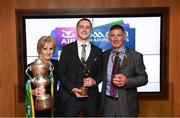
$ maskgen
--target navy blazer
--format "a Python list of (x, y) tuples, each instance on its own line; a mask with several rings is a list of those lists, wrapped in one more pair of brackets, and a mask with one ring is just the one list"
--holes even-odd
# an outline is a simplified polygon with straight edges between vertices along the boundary
[[(80, 88), (83, 84), (83, 70), (80, 59), (79, 60), (78, 51), (77, 42), (73, 42), (63, 47), (59, 62), (58, 69), (58, 78), (62, 83), (62, 88), (61, 90), (62, 98), (64, 102), (69, 102), (76, 101), (77, 99), (72, 92), (72, 89), (75, 88)], [(88, 92), (88, 98), (92, 98), (97, 105), (100, 103), (98, 101), (99, 99), (98, 84), (101, 80), (101, 76), (102, 60), (101, 62), (102, 56), (102, 50), (99, 48), (92, 44), (91, 45), (91, 49), (90, 54), (86, 62), (89, 69), (91, 73), (91, 77), (94, 78), (97, 84), (91, 87), (89, 87)]]
[[(119, 73), (124, 74), (127, 78), (127, 85), (118, 89), (118, 102), (121, 114), (121, 115), (126, 117), (133, 116), (137, 116), (139, 111), (138, 102), (137, 87), (143, 86), (143, 85), (147, 84), (148, 80), (148, 78), (147, 74), (145, 70), (145, 66), (143, 62), (143, 55), (133, 50), (127, 48), (126, 50), (124, 59), (121, 66), (120, 67)], [(102, 88), (101, 105), (101, 112), (103, 112), (104, 104), (105, 106), (106, 88), (107, 70), (109, 56), (112, 49), (109, 49), (103, 53), (103, 84)]]

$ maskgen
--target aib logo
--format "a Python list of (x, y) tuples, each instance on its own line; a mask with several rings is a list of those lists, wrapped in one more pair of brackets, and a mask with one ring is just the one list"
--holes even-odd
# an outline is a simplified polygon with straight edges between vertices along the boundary
[(57, 46), (61, 46), (61, 47), (70, 43), (76, 41), (77, 34), (76, 33), (75, 28), (66, 28), (60, 27), (62, 28), (56, 28), (55, 31), (54, 29), (52, 33), (56, 40)]
[(65, 38), (74, 38), (75, 36), (75, 34), (73, 30), (67, 30), (67, 31), (63, 29), (62, 30), (62, 37)]

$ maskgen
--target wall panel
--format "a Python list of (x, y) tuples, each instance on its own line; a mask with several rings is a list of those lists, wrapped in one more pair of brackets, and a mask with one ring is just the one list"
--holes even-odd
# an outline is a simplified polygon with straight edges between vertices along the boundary
[[(179, 47), (180, 41), (180, 35), (179, 31), (180, 23), (180, 6), (178, 0), (135, 0), (83, 0), (30, 0), (0, 0), (0, 15), (1, 13), (0, 20), (0, 58), (0, 76), (1, 74), (0, 81), (0, 116), (24, 116), (24, 103), (18, 103), (18, 92), (17, 86), (18, 82), (17, 73), (17, 57), (16, 36), (15, 13), (15, 9), (47, 9), (80, 8), (113, 8), (136, 7), (156, 7), (158, 6), (163, 7), (170, 6), (170, 32), (169, 37), (170, 35), (169, 50), (169, 82), (171, 82), (169, 89), (170, 89), (170, 96), (168, 100), (140, 100), (140, 116), (180, 116), (180, 100), (179, 96), (180, 78), (179, 80), (180, 67), (177, 65), (180, 65), (180, 45)], [(160, 108), (163, 104), (163, 109)]]

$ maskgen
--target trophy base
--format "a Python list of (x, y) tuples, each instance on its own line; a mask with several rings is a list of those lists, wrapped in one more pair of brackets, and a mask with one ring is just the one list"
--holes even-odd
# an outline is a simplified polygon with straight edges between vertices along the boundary
[(81, 88), (80, 87), (81, 91), (80, 95), (81, 93), (81, 97), (88, 97), (88, 88), (86, 87), (82, 87)]
[(53, 105), (53, 100), (50, 95), (46, 94), (41, 96), (36, 97), (35, 104), (35, 109), (38, 110), (47, 110), (53, 107), (54, 103)]

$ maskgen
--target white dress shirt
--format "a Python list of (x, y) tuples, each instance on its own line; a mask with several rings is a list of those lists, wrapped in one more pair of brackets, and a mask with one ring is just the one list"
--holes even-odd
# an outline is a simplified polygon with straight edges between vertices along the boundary
[(91, 45), (89, 41), (85, 43), (83, 43), (78, 40), (77, 39), (78, 52), (79, 59), (81, 60), (81, 57), (82, 53), (81, 55), (82, 51), (82, 46), (80, 45), (85, 44), (86, 44), (86, 48), (85, 46), (86, 52), (86, 57), (85, 62), (87, 60), (90, 54), (91, 49)]

